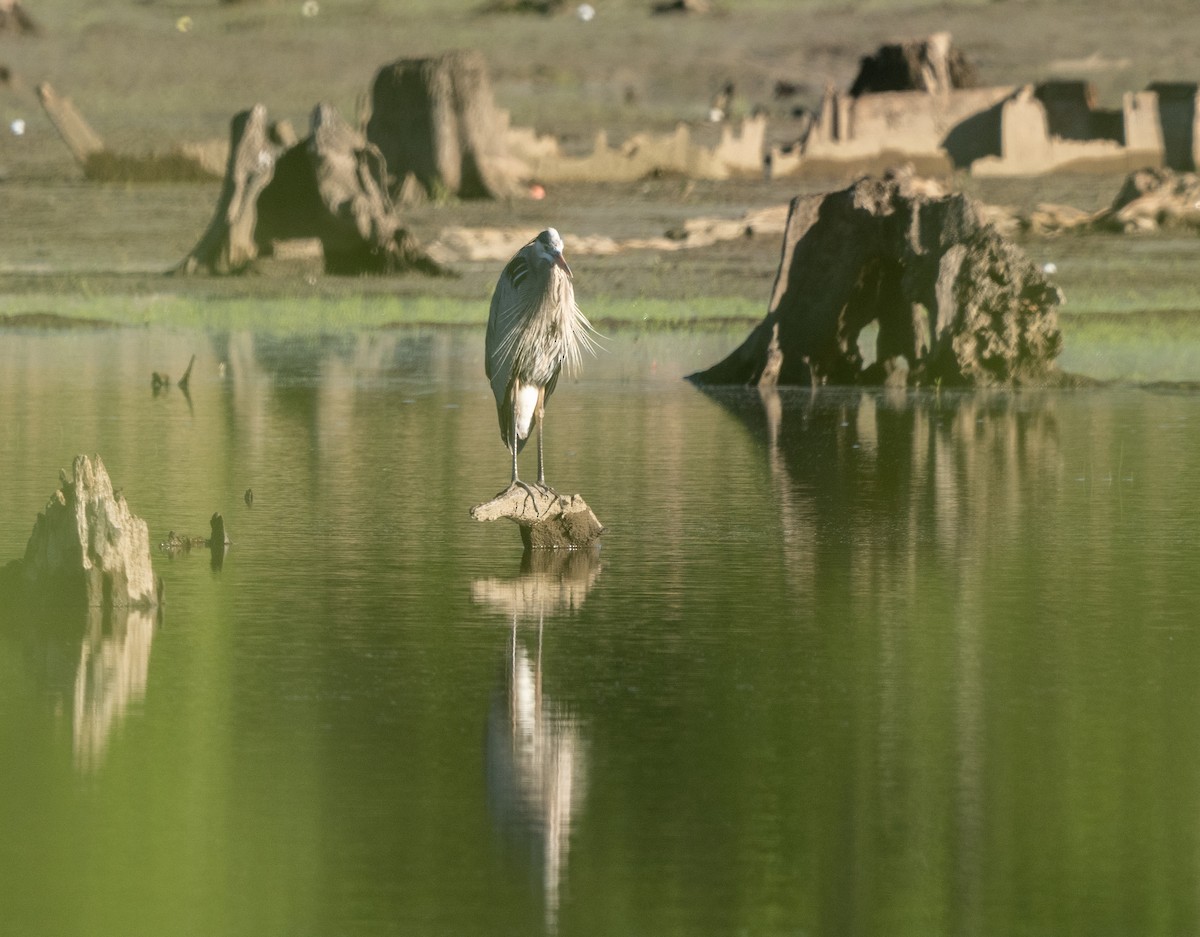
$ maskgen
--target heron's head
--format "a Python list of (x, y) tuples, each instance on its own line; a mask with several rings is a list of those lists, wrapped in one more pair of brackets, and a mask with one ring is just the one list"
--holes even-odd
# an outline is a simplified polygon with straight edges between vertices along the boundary
[(560, 267), (570, 277), (571, 271), (563, 256), (563, 241), (555, 228), (547, 228), (538, 235), (534, 242), (538, 249), (542, 253), (554, 264)]

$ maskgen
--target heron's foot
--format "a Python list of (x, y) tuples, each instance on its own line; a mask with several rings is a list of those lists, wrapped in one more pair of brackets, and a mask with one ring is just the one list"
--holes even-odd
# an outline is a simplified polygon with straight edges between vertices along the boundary
[(510, 491), (515, 488), (521, 488), (526, 494), (528, 500), (531, 501), (534, 509), (535, 515), (540, 517), (541, 511), (538, 498), (539, 492), (543, 497), (547, 494), (547, 490), (544, 485), (531, 484), (519, 479), (514, 478), (506, 491)]

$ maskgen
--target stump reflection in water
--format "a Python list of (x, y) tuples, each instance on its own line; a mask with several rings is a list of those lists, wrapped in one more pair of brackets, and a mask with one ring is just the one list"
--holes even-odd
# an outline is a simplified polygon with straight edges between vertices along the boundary
[[(543, 643), (547, 618), (577, 610), (600, 574), (597, 548), (572, 551), (529, 550), (523, 559), (521, 575), (513, 579), (476, 580), (471, 591), (474, 601), (503, 613), (512, 622), (506, 647), (503, 676), (496, 690), (488, 713), (485, 752), (489, 808), (494, 822), (509, 843), (524, 848), (541, 875), (547, 933), (556, 933), (562, 886), (566, 876), (571, 834), (586, 797), (588, 765), (586, 737), (581, 723), (565, 705), (543, 693)], [(536, 625), (536, 646), (532, 652), (518, 636), (519, 624)]]

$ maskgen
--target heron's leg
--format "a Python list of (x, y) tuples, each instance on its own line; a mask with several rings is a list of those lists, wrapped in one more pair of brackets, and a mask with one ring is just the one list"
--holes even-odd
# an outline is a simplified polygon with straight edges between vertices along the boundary
[(540, 510), (538, 505), (536, 493), (529, 484), (520, 480), (518, 476), (518, 446), (519, 442), (516, 427), (516, 399), (514, 394), (513, 404), (512, 439), (511, 447), (512, 459), (512, 475), (510, 487), (517, 486), (522, 488), (533, 502), (535, 513), (540, 515)]
[(544, 412), (544, 408), (539, 408), (537, 416), (537, 428), (538, 436), (537, 440), (538, 466), (538, 471), (537, 482), (539, 486), (545, 487), (544, 466), (543, 432)]
[(514, 407), (514, 425), (511, 445), (512, 467), (512, 472), (511, 479), (514, 484), (518, 481), (518, 441), (515, 428), (515, 404)]

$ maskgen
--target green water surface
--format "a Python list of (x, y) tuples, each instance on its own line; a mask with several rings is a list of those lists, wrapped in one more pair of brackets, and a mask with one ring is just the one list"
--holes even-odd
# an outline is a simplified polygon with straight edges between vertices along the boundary
[[(170, 531), (204, 534), (213, 511), (223, 512), (234, 544), (217, 571), (206, 551), (153, 558), (167, 595), (161, 618), (0, 612), (0, 928), (1, 935), (835, 935), (1174, 935), (1200, 932), (1200, 398), (1184, 388), (922, 395), (849, 391), (701, 394), (680, 376), (717, 360), (738, 335), (618, 332), (578, 379), (562, 382), (547, 412), (547, 476), (562, 492), (581, 492), (608, 529), (597, 552), (522, 559), (515, 527), (472, 522), (467, 509), (505, 486), (509, 472), (482, 366), (482, 333), (432, 329), (298, 337), (156, 329), (84, 333), (10, 332), (0, 340), (0, 560), (21, 555), (35, 518), (76, 453), (98, 453), (156, 544)], [(151, 393), (152, 370), (177, 376), (196, 353), (190, 392)], [(1200, 377), (1200, 356), (1180, 351), (1176, 377)]]

